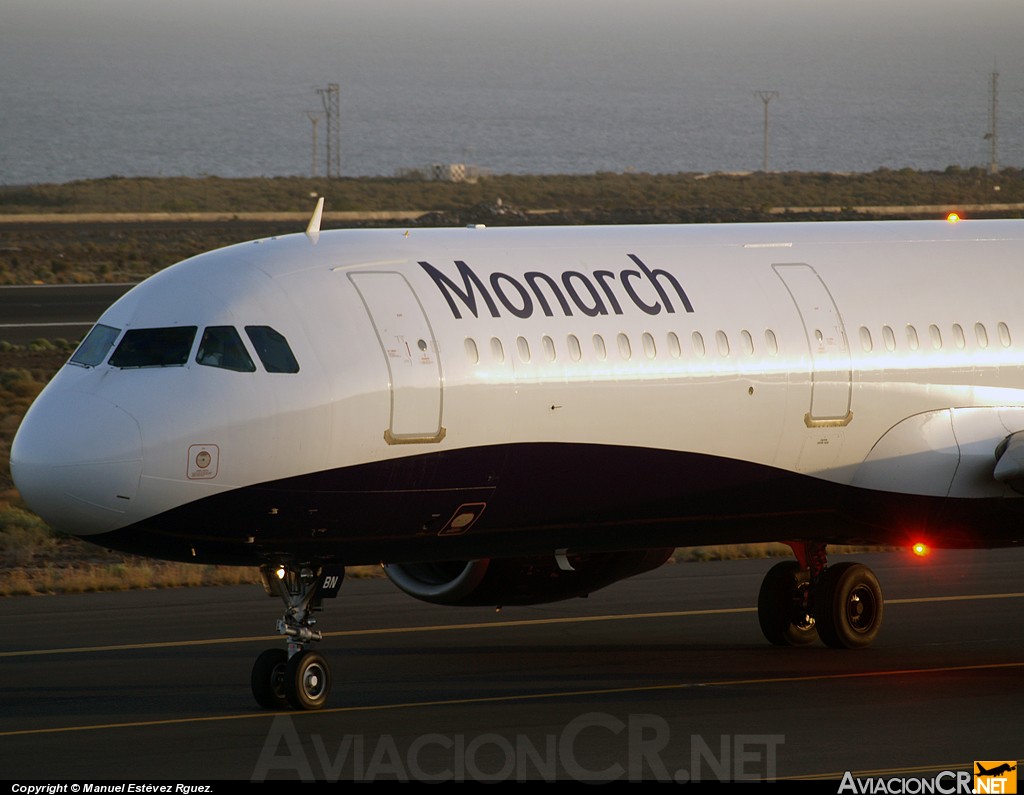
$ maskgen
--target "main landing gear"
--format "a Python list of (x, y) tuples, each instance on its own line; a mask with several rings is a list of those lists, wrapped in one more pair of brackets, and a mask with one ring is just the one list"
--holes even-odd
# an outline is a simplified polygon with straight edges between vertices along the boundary
[(880, 586), (873, 572), (862, 564), (846, 562), (828, 567), (823, 543), (790, 543), (798, 559), (780, 562), (770, 569), (763, 580), (758, 599), (758, 617), (763, 634), (771, 644), (783, 646), (800, 646), (812, 643), (820, 638), (825, 645), (835, 648), (863, 648), (873, 643), (881, 626), (884, 605)]
[(285, 564), (276, 567), (265, 565), (259, 570), (268, 595), (281, 597), (285, 605), (285, 614), (277, 623), (278, 632), (287, 638), (287, 649), (277, 648), (268, 649), (258, 656), (252, 669), (251, 684), (253, 695), (262, 708), (278, 710), (290, 707), (297, 710), (314, 710), (325, 706), (331, 687), (331, 674), (326, 658), (307, 646), (322, 639), (322, 633), (313, 628), (316, 622), (312, 614), (322, 609), (322, 598), (336, 594), (344, 574), (344, 569), (326, 573), (322, 567), (310, 565), (295, 566)]

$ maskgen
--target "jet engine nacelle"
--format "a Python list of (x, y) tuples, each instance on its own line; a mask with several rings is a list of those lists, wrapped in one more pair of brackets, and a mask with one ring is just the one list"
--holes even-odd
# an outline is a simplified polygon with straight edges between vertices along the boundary
[(569, 555), (563, 558), (547, 557), (512, 559), (487, 559), (425, 563), (389, 564), (384, 567), (392, 582), (409, 595), (426, 602), (448, 605), (521, 605), (545, 603), (583, 596), (623, 579), (655, 569), (668, 560), (674, 550), (669, 548)]

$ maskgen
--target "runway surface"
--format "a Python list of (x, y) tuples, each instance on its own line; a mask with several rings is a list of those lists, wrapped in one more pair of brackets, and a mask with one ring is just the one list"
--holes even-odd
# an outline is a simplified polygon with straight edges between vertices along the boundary
[(584, 600), (506, 610), (444, 608), (417, 603), (383, 580), (349, 580), (319, 618), (335, 683), (327, 710), (313, 713), (267, 713), (256, 708), (249, 692), (249, 670), (259, 651), (281, 643), (272, 630), (281, 607), (257, 586), (0, 599), (0, 764), (8, 779), (330, 779), (672, 780), (754, 777), (841, 777), (844, 772), (919, 775), (971, 768), (973, 760), (1019, 759), (1024, 745), (1019, 717), (1024, 711), (1023, 551), (938, 552), (924, 564), (898, 553), (856, 556), (876, 570), (887, 596), (885, 623), (876, 645), (860, 651), (772, 648), (761, 637), (753, 607), (761, 578), (772, 560), (676, 564), (613, 586)]
[(0, 287), (0, 339), (14, 344), (23, 345), (36, 339), (64, 339), (75, 342), (84, 336), (106, 308), (133, 286), (129, 284), (97, 285), (56, 285), (8, 286)]

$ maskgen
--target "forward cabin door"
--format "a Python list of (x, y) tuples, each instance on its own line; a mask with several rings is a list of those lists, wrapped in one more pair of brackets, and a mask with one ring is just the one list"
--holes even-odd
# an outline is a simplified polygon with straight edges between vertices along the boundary
[(349, 273), (349, 278), (359, 292), (375, 330), (388, 368), (391, 405), (390, 424), (384, 435), (389, 444), (437, 442), (444, 438), (443, 417), (443, 377), (434, 334), (421, 304), (411, 286), (402, 274), (395, 272)]
[(851, 421), (852, 367), (851, 354), (842, 318), (829, 290), (815, 270), (807, 264), (773, 264), (773, 268), (788, 290), (803, 323), (810, 353), (812, 390), (809, 410), (805, 418), (808, 427), (846, 425)]

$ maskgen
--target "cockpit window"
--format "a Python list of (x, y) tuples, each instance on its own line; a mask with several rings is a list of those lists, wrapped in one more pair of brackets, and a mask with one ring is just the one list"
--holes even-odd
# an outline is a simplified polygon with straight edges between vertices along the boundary
[(196, 357), (196, 362), (201, 365), (215, 367), (240, 372), (254, 372), (256, 368), (241, 339), (239, 334), (233, 326), (217, 326), (205, 328)]
[(97, 323), (89, 333), (72, 356), (69, 362), (88, 367), (93, 367), (103, 362), (120, 333), (119, 329)]
[(284, 336), (269, 326), (246, 326), (245, 330), (251, 341), (266, 371), (272, 373), (295, 373), (299, 372), (299, 366)]
[(183, 366), (187, 361), (197, 331), (197, 327), (196, 326), (128, 330), (110, 359), (109, 364), (116, 367), (126, 368)]

